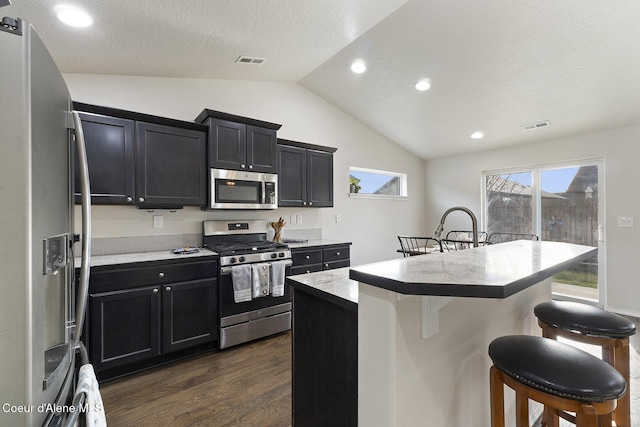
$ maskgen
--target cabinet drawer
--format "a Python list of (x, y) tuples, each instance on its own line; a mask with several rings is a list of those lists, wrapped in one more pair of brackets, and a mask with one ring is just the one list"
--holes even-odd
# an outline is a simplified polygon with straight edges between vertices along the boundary
[(348, 260), (343, 260), (323, 263), (323, 269), (326, 270), (341, 268), (350, 266), (350, 260), (346, 259)]
[(291, 275), (310, 273), (320, 271), (323, 269), (322, 264), (311, 264), (313, 265), (309, 265), (295, 266), (291, 267)]
[(322, 250), (319, 249), (315, 250), (296, 251), (292, 253), (292, 259), (294, 268), (296, 266), (312, 264), (318, 264), (322, 263)]
[(217, 277), (217, 259), (209, 259), (189, 262), (167, 263), (159, 263), (148, 266), (129, 266), (122, 264), (103, 270), (91, 270), (90, 281), (90, 289), (91, 293), (107, 292), (124, 289), (145, 286), (166, 284), (212, 277)]
[(350, 248), (347, 246), (343, 247), (323, 249), (323, 260), (325, 263), (334, 261), (343, 260), (348, 260), (350, 257)]

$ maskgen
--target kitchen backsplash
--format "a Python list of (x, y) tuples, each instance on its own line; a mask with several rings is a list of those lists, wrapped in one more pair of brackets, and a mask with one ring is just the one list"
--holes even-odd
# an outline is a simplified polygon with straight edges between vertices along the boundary
[[(92, 239), (92, 256), (158, 251), (169, 250), (187, 246), (192, 247), (200, 247), (202, 244), (202, 234), (185, 234), (183, 235), (162, 235), (96, 238)], [(286, 229), (282, 230), (284, 239), (304, 239), (313, 240), (322, 238), (322, 229)], [(81, 247), (78, 242), (74, 248), (76, 257), (81, 255)], [(274, 234), (273, 228), (267, 232), (267, 238), (271, 240)]]

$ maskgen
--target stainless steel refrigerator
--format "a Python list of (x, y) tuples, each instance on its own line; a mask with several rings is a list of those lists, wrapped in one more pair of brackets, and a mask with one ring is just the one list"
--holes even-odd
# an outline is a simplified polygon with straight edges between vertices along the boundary
[[(58, 422), (68, 414), (74, 387), (74, 367), (82, 324), (75, 321), (84, 318), (90, 246), (90, 209), (85, 195), (83, 209), (82, 254), (75, 253), (84, 262), (79, 283), (74, 280), (74, 202), (73, 196), (74, 152), (78, 155), (81, 173), (86, 179), (86, 164), (81, 134), (76, 132), (68, 89), (53, 59), (30, 24), (19, 19), (3, 18), (0, 28), (0, 223), (0, 402), (0, 426), (40, 426)], [(82, 185), (88, 195), (88, 180)]]

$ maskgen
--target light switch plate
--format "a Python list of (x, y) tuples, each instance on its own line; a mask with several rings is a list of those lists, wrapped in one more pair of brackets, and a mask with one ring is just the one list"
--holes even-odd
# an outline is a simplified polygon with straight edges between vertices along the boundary
[(618, 219), (618, 226), (623, 227), (633, 227), (634, 225), (634, 217), (630, 216), (619, 216)]
[(163, 228), (163, 216), (159, 215), (154, 215), (153, 218), (153, 228)]

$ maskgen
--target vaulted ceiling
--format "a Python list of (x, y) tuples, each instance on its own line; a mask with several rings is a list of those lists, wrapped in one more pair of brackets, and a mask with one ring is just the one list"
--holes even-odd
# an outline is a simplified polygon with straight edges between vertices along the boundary
[[(77, 73), (296, 82), (422, 158), (427, 159), (567, 136), (640, 123), (640, 1), (620, 0), (613, 2), (574, 0), (546, 0), (517, 2), (505, 0), (247, 0), (150, 0), (68, 1), (91, 13), (95, 24), (86, 28), (69, 28), (56, 19), (53, 11), (59, 0), (12, 0), (12, 4), (0, 9), (0, 16), (20, 17), (32, 22), (64, 73)], [(367, 72), (355, 75), (349, 67), (356, 58), (366, 62)], [(432, 88), (421, 93), (413, 87), (421, 79), (429, 79)], [(236, 62), (240, 55), (265, 60), (261, 65)], [(524, 131), (521, 126), (546, 121), (550, 125)], [(470, 139), (471, 132), (484, 132), (484, 139)]]

